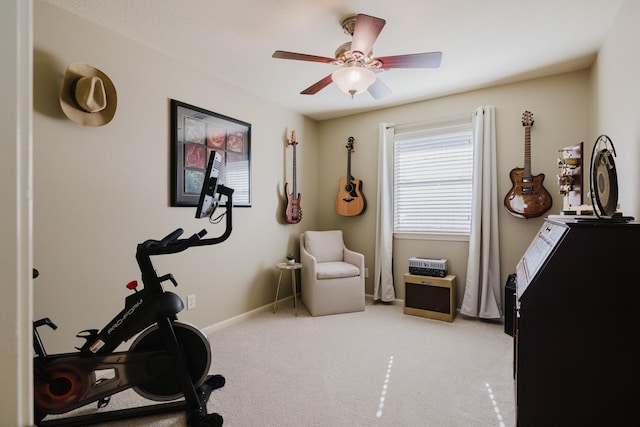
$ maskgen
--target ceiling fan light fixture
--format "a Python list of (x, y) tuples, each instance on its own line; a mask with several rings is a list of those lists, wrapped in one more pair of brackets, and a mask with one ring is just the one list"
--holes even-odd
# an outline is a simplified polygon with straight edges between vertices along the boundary
[(375, 82), (376, 78), (375, 74), (367, 68), (355, 66), (345, 67), (336, 70), (332, 75), (332, 79), (344, 93), (349, 94), (353, 97), (355, 94), (359, 94), (367, 90), (369, 86)]

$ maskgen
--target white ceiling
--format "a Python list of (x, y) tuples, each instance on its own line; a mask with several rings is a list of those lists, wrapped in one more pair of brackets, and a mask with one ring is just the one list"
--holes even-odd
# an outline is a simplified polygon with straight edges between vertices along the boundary
[[(179, 60), (203, 69), (220, 79), (289, 109), (319, 120), (421, 100), (496, 84), (587, 68), (593, 61), (614, 19), (622, 0), (286, 0), (46, 0), (51, 3)], [(314, 95), (300, 95), (300, 91), (333, 72), (337, 65), (271, 58), (275, 49), (333, 58), (336, 48), (351, 38), (339, 27), (343, 17), (362, 13), (385, 19), (386, 24), (373, 47), (373, 56), (386, 56), (437, 51), (443, 51), (441, 67), (436, 69), (393, 69), (377, 75), (394, 92), (386, 98), (375, 100), (366, 92), (352, 99), (332, 84)]]

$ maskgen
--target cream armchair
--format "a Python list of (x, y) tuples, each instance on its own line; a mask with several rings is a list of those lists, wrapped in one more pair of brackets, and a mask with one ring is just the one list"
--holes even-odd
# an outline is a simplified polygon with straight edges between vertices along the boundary
[(360, 311), (365, 310), (365, 298), (364, 255), (350, 250), (345, 247), (341, 230), (332, 230), (328, 231), (308, 231), (300, 235), (300, 255), (302, 267), (301, 274), (301, 299), (311, 314), (315, 316)]

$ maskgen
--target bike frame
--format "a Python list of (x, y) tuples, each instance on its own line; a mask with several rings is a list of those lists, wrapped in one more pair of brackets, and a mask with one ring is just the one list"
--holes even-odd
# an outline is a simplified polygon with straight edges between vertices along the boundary
[[(113, 378), (87, 385), (88, 389), (83, 392), (83, 399), (68, 405), (61, 403), (59, 410), (46, 412), (54, 414), (64, 413), (144, 383), (154, 378), (143, 367), (152, 358), (170, 358), (173, 362), (185, 401), (167, 403), (143, 407), (97, 413), (92, 415), (42, 421), (39, 426), (66, 425), (82, 425), (118, 419), (184, 410), (188, 410), (188, 419), (206, 417), (206, 402), (212, 389), (222, 385), (197, 390), (190, 376), (185, 356), (176, 336), (174, 325), (178, 314), (184, 307), (182, 300), (174, 293), (163, 290), (162, 283), (168, 280), (177, 285), (172, 273), (159, 277), (151, 260), (151, 256), (178, 253), (192, 247), (221, 243), (230, 236), (232, 229), (232, 189), (219, 184), (217, 192), (227, 196), (225, 232), (216, 238), (203, 239), (206, 229), (186, 239), (178, 239), (184, 232), (179, 228), (159, 241), (151, 239), (137, 245), (136, 258), (142, 277), (143, 289), (139, 291), (131, 284), (135, 292), (125, 298), (125, 306), (102, 330), (83, 330), (77, 336), (87, 340), (77, 353), (48, 355), (36, 328), (46, 325), (56, 330), (56, 325), (47, 318), (34, 322), (35, 380), (39, 381), (38, 372), (43, 372), (50, 367), (63, 366), (71, 371), (76, 370), (82, 373), (113, 369), (115, 373)], [(162, 350), (131, 352), (114, 352), (118, 345), (156, 324), (161, 332), (166, 349)]]

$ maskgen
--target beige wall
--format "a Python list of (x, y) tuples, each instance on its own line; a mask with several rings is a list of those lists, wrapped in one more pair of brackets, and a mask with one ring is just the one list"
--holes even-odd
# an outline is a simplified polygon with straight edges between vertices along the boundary
[[(379, 123), (402, 123), (469, 114), (480, 105), (492, 105), (496, 107), (498, 182), (499, 194), (504, 195), (512, 188), (509, 173), (512, 168), (523, 166), (524, 131), (521, 123), (524, 110), (533, 111), (535, 123), (531, 131), (532, 169), (533, 174), (545, 173), (544, 187), (553, 195), (553, 206), (548, 214), (559, 213), (562, 203), (557, 184), (557, 149), (587, 140), (589, 128), (589, 76), (587, 70), (470, 92), (364, 114), (325, 121), (319, 124), (320, 156), (320, 173), (319, 204), (321, 223), (324, 228), (342, 228), (350, 245), (365, 253), (367, 266), (372, 273), (374, 268), (375, 224), (377, 172), (377, 151)], [(397, 296), (404, 299), (402, 276), (408, 270), (408, 258), (412, 256), (442, 257), (449, 259), (449, 271), (458, 276), (458, 301), (462, 297), (466, 278), (467, 242), (431, 240), (394, 240), (394, 272)], [(515, 267), (544, 218), (524, 220), (513, 217), (503, 207), (500, 199), (500, 217), (501, 269), (504, 283), (508, 274), (515, 271)], [(339, 178), (345, 175), (346, 161), (345, 144), (348, 136), (355, 136), (357, 150), (352, 156), (352, 174), (364, 182), (363, 191), (368, 203), (368, 210), (361, 217), (341, 217), (332, 209)], [(373, 278), (366, 280), (369, 294), (373, 289)]]
[[(222, 228), (194, 218), (195, 208), (169, 207), (169, 99), (175, 99), (252, 124), (252, 207), (234, 209), (234, 230), (228, 241), (214, 246), (194, 248), (184, 253), (156, 258), (158, 274), (173, 273), (179, 284), (176, 291), (185, 301), (188, 294), (196, 294), (196, 309), (182, 312), (180, 318), (204, 328), (274, 301), (277, 273), (273, 264), (283, 260), (289, 249), (297, 253), (297, 237), (302, 230), (316, 225), (317, 123), (283, 109), (156, 52), (81, 19), (44, 1), (35, 3), (34, 82), (34, 149), (35, 155), (34, 260), (42, 275), (34, 283), (34, 317), (49, 316), (60, 328), (55, 331), (42, 331), (50, 351), (70, 351), (78, 343), (77, 330), (103, 327), (123, 306), (127, 281), (140, 278), (134, 257), (136, 244), (150, 238), (158, 239), (181, 226), (187, 235), (207, 227), (211, 237), (221, 234)], [(58, 91), (67, 64), (76, 61), (86, 62), (108, 73), (118, 92), (118, 108), (113, 122), (98, 128), (82, 127), (66, 118), (58, 105)], [(298, 190), (303, 194), (304, 221), (293, 226), (282, 222), (284, 181), (291, 182), (292, 150), (285, 147), (285, 135), (294, 128), (297, 135)]]
[(610, 137), (615, 147), (617, 155), (615, 159), (618, 177), (620, 207), (624, 214), (640, 218), (640, 203), (638, 166), (640, 162), (640, 125), (638, 103), (640, 96), (640, 52), (637, 47), (637, 42), (640, 38), (640, 2), (632, 0), (625, 0), (621, 6), (617, 16), (592, 68), (592, 80), (593, 102), (591, 106), (594, 117), (592, 121), (590, 153), (597, 136), (605, 134)]

